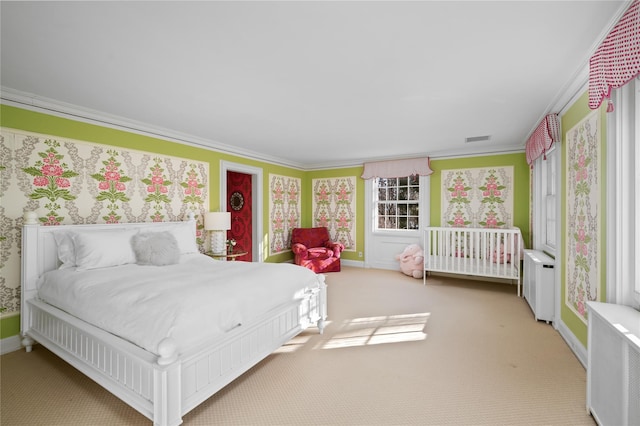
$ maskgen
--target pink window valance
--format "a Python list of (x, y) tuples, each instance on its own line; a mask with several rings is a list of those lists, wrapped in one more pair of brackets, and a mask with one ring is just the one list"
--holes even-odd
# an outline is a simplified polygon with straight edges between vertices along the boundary
[(430, 167), (430, 162), (429, 157), (425, 157), (421, 158), (385, 161), (365, 163), (363, 173), (361, 177), (364, 179), (369, 179), (381, 177), (387, 178), (398, 177), (404, 177), (412, 175), (416, 175), (427, 176), (433, 173)]
[(559, 138), (559, 131), (560, 127), (559, 122), (558, 115), (554, 113), (546, 116), (539, 124), (527, 141), (525, 148), (527, 164), (532, 165), (535, 160), (542, 155), (545, 155), (546, 160), (546, 153)]
[[(640, 0), (634, 0), (631, 5), (591, 57), (589, 63), (589, 109), (598, 109), (605, 98), (609, 99), (612, 89), (621, 87), (640, 74)], [(613, 111), (613, 103), (609, 100), (607, 112)]]

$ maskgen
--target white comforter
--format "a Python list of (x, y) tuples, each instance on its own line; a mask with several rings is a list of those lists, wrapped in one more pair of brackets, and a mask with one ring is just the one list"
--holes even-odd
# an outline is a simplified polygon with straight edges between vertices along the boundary
[(42, 300), (92, 324), (130, 341), (156, 355), (159, 342), (171, 336), (178, 346), (178, 352), (182, 353), (205, 340), (226, 332), (253, 319), (282, 304), (301, 298), (305, 290), (318, 287), (318, 276), (308, 269), (290, 264), (234, 262), (221, 262), (199, 254), (183, 255), (179, 264), (159, 267), (153, 266), (128, 265), (77, 272), (74, 268), (51, 271), (43, 275), (38, 282), (39, 296)]

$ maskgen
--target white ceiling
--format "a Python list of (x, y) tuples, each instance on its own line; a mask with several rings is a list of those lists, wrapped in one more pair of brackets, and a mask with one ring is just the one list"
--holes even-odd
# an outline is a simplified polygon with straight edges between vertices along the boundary
[[(153, 129), (165, 135), (306, 169), (361, 163), (365, 160), (523, 150), (526, 138), (544, 115), (552, 111), (574, 79), (585, 71), (590, 54), (630, 3), (622, 1), (402, 1), (168, 2), (1, 2), (1, 84), (4, 103), (31, 103), (145, 129)], [(490, 135), (490, 141), (465, 144), (465, 137)]]

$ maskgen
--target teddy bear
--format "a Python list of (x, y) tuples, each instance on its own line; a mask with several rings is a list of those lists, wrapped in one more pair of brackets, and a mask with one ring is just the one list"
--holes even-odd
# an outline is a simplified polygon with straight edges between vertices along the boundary
[(422, 248), (416, 244), (412, 244), (407, 246), (402, 253), (395, 256), (400, 262), (400, 267), (402, 272), (407, 275), (416, 278), (423, 278), (424, 270), (424, 256)]

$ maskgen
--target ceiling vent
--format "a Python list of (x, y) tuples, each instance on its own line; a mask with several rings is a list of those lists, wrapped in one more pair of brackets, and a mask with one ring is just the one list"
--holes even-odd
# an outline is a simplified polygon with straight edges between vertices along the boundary
[(480, 136), (470, 137), (465, 138), (465, 143), (469, 143), (480, 142), (489, 141), (491, 137), (488, 135), (484, 136)]

